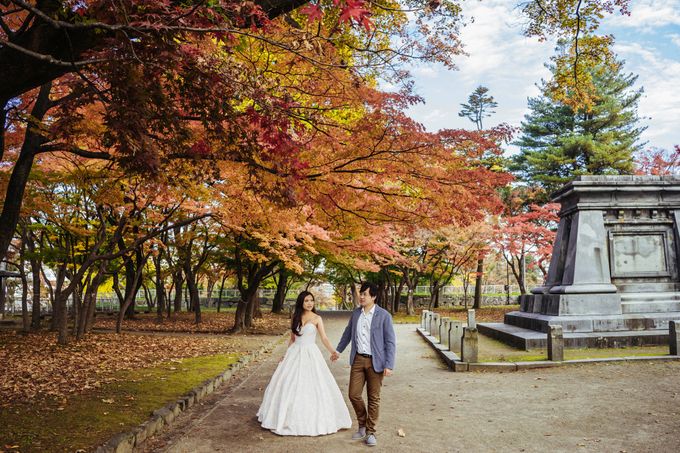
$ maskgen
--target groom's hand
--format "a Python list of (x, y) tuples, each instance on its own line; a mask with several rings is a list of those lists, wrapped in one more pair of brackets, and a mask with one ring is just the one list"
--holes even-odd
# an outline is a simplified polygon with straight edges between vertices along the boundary
[(388, 377), (392, 375), (393, 374), (393, 370), (386, 368), (385, 368), (383, 373), (385, 377)]
[(332, 362), (334, 362), (338, 360), (340, 354), (336, 351), (334, 351), (331, 355), (330, 359), (331, 359)]

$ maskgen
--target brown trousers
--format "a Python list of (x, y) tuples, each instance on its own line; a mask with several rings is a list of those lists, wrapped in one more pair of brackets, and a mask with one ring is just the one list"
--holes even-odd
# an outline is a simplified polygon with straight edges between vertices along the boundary
[[(383, 373), (378, 373), (373, 370), (371, 358), (364, 357), (357, 354), (351, 367), (349, 387), (349, 398), (356, 414), (359, 426), (366, 427), (366, 433), (375, 433), (375, 428), (379, 414), (380, 394), (383, 378)], [(367, 387), (368, 405), (368, 410), (363, 399), (363, 390), (365, 383)]]

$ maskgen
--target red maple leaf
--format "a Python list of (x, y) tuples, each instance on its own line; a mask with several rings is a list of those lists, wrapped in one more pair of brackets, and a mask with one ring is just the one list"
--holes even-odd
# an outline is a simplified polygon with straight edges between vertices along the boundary
[(317, 20), (320, 20), (323, 16), (323, 12), (319, 6), (319, 5), (311, 3), (300, 9), (300, 13), (307, 15), (310, 22)]

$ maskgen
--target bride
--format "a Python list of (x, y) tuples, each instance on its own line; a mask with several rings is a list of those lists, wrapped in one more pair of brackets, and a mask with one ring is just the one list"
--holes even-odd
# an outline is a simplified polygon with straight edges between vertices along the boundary
[(275, 371), (265, 391), (262, 403), (257, 413), (258, 420), (263, 427), (279, 435), (310, 436), (330, 434), (351, 427), (351, 420), (348, 409), (336, 382), (315, 342), (317, 331), (323, 344), (333, 357), (338, 353), (331, 345), (325, 333), (322, 318), (315, 312), (313, 294), (304, 290), (297, 298), (295, 309), (291, 324), (291, 333), (288, 348), (284, 357)]

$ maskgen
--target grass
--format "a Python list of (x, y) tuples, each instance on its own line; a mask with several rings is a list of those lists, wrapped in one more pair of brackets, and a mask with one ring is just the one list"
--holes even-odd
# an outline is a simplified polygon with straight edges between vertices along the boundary
[[(509, 362), (540, 361), (547, 360), (547, 351), (542, 349), (537, 349), (528, 351), (517, 349), (484, 335), (479, 335), (479, 362)], [(636, 356), (656, 356), (668, 354), (668, 346), (648, 346), (617, 348), (596, 348), (564, 349), (564, 360), (570, 360), (590, 359), (599, 358), (610, 358)]]
[[(7, 408), (0, 408), (0, 448), (5, 447), (8, 451), (41, 452), (75, 451), (79, 449), (88, 449), (105, 441), (116, 433), (130, 429), (147, 420), (151, 412), (171, 402), (206, 380), (215, 377), (239, 359), (239, 354), (218, 354), (209, 356), (174, 360), (155, 367), (120, 372), (115, 375), (116, 381), (93, 391), (71, 397), (67, 402), (59, 401), (43, 404), (17, 405)], [(7, 449), (8, 445), (16, 448)]]

